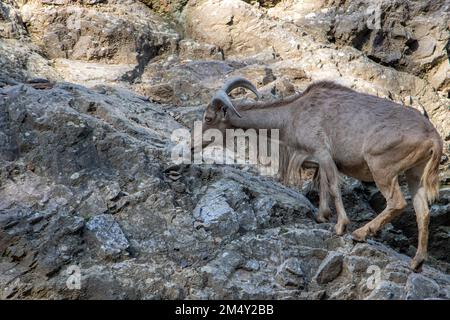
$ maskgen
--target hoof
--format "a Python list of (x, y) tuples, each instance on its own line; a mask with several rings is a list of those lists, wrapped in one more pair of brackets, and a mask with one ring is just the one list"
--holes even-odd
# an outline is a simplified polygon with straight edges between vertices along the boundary
[(346, 222), (337, 223), (334, 228), (336, 233), (338, 236), (342, 236), (345, 232), (347, 228), (349, 221), (344, 221)]
[(365, 242), (366, 240), (367, 234), (364, 230), (358, 229), (352, 233), (352, 239), (357, 242)]
[(316, 217), (316, 222), (320, 223), (324, 223), (329, 221), (329, 219), (331, 216), (331, 211), (329, 210), (324, 210), (326, 211), (319, 212)]
[(411, 268), (414, 272), (418, 273), (422, 271), (422, 268), (424, 263), (426, 259), (422, 256), (418, 256), (416, 255), (413, 259), (410, 265)]
[(317, 223), (324, 223), (328, 222), (328, 219), (324, 218), (326, 217), (320, 216), (316, 216), (315, 219)]

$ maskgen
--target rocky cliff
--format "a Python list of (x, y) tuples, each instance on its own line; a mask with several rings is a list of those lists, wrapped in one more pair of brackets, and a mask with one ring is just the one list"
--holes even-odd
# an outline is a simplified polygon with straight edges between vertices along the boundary
[[(281, 298), (286, 299), (450, 299), (450, 184), (448, 156), (443, 157), (441, 165), (441, 199), (431, 207), (430, 260), (419, 274), (407, 268), (416, 246), (417, 234), (413, 206), (368, 243), (355, 244), (348, 235), (339, 238), (333, 234), (333, 222), (320, 224), (314, 222), (318, 194), (308, 187), (286, 187), (272, 178), (259, 176), (252, 166), (175, 165), (170, 162), (171, 134), (175, 129), (191, 128), (194, 120), (199, 119), (212, 93), (230, 76), (243, 75), (259, 86), (265, 100), (290, 95), (316, 80), (327, 79), (425, 111), (445, 140), (445, 153), (450, 152), (449, 2), (400, 0), (243, 1), (235, 0), (0, 0), (0, 297), (4, 299), (64, 298), (135, 299)], [(353, 230), (373, 218), (383, 207), (382, 197), (374, 186), (345, 178), (342, 187)]]

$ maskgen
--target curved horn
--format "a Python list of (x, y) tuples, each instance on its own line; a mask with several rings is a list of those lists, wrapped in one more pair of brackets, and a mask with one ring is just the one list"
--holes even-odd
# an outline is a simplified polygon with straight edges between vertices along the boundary
[(259, 100), (261, 97), (255, 86), (248, 80), (242, 77), (234, 77), (232, 78), (231, 78), (223, 85), (222, 90), (228, 94), (229, 93), (233, 90), (239, 87), (242, 87), (247, 89), (251, 91), (256, 95)]
[(229, 108), (233, 110), (236, 114), (237, 116), (241, 118), (242, 117), (239, 113), (235, 108), (232, 103), (228, 95), (227, 94), (224, 90), (220, 90), (218, 91), (217, 91), (212, 100), (212, 104), (219, 102), (223, 105), (224, 108)]

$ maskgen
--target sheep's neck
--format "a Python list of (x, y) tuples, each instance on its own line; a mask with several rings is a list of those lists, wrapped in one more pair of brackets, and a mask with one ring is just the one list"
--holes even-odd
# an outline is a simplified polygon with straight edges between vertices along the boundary
[(282, 108), (278, 107), (278, 108), (251, 109), (243, 110), (239, 110), (239, 113), (243, 116), (240, 118), (230, 110), (229, 120), (232, 125), (237, 128), (248, 129), (252, 128), (255, 129), (280, 129), (284, 128), (288, 119), (290, 115), (289, 108)]

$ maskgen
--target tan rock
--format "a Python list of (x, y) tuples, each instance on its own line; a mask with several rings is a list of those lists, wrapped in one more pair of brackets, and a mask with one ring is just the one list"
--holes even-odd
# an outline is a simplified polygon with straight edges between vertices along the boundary
[(29, 25), (28, 30), (33, 41), (41, 47), (49, 58), (63, 58), (90, 61), (100, 61), (110, 63), (133, 64), (142, 63), (142, 59), (147, 60), (157, 55), (161, 49), (169, 49), (173, 48), (178, 36), (168, 25), (155, 15), (144, 5), (136, 1), (129, 3), (116, 2), (104, 4), (95, 1), (96, 8), (86, 7), (76, 3), (63, 1), (57, 6), (50, 6), (36, 2), (30, 2), (21, 7), (21, 11), (24, 21)]

